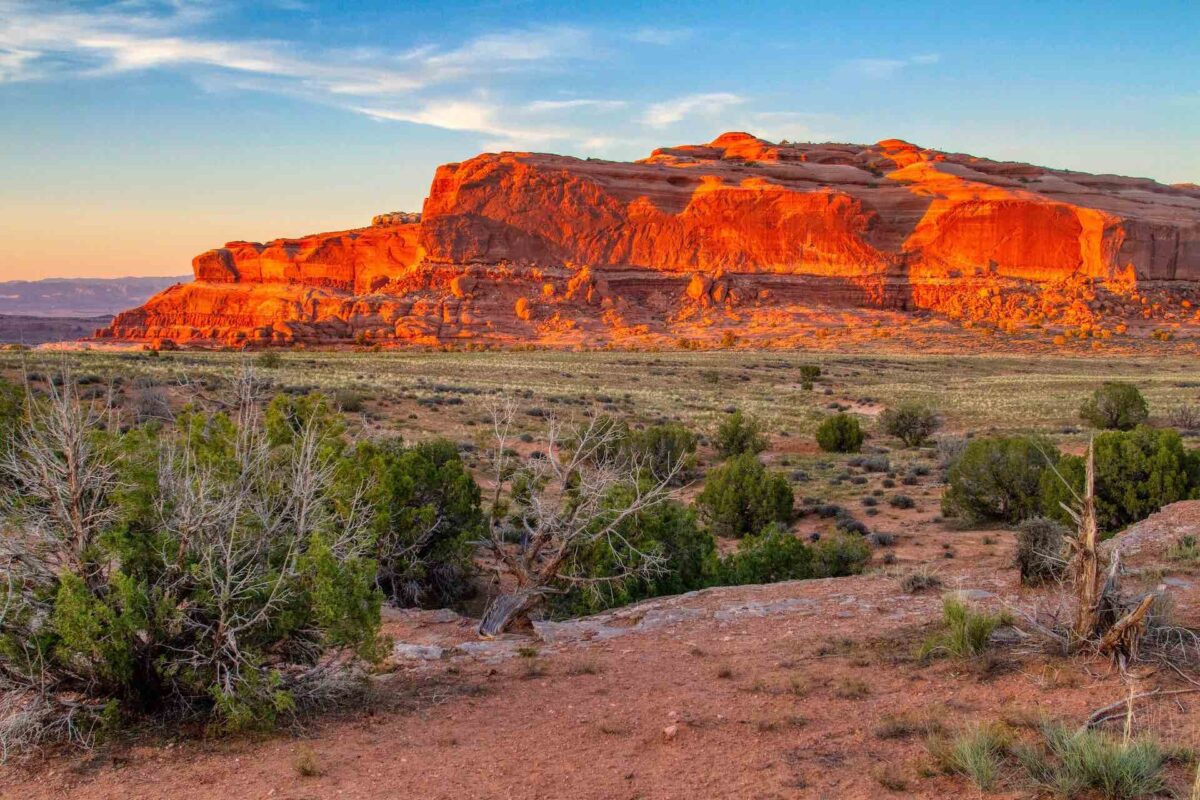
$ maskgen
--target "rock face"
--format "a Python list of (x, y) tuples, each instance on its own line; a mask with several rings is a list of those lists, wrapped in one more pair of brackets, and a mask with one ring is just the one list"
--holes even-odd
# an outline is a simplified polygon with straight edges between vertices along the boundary
[(804, 309), (860, 307), (931, 313), (1006, 326), (1047, 323), (1099, 327), (1129, 319), (1194, 321), (1193, 303), (1200, 301), (1200, 190), (1193, 185), (1164, 186), (1149, 180), (1069, 172), (928, 150), (896, 139), (871, 145), (770, 143), (745, 133), (726, 133), (709, 144), (659, 149), (642, 162), (626, 163), (527, 153), (488, 154), (438, 168), (422, 213), (381, 213), (368, 228), (259, 243), (231, 242), (193, 260), (194, 283), (173, 286), (96, 334), (102, 338), (226, 344), (357, 341), (434, 344), (460, 340), (562, 344), (619, 342), (767, 327), (785, 336)]

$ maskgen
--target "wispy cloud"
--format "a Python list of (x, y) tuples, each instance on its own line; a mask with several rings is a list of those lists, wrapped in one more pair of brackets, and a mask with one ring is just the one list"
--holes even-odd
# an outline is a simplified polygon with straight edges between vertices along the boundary
[(540, 100), (531, 102), (524, 107), (528, 110), (534, 112), (540, 112), (582, 109), (605, 110), (613, 110), (626, 107), (629, 103), (619, 100), (585, 99), (568, 99), (564, 100)]
[(860, 58), (848, 62), (848, 66), (851, 71), (864, 77), (878, 79), (889, 78), (894, 76), (905, 68), (916, 65), (931, 65), (939, 62), (940, 56), (934, 52), (914, 55), (906, 58)]
[(628, 35), (629, 39), (639, 43), (666, 46), (677, 44), (690, 39), (692, 35), (692, 30), (685, 28), (674, 28), (642, 27), (633, 31)]
[(452, 48), (423, 47), (400, 52), (346, 51), (307, 48), (277, 40), (220, 40), (192, 35), (187, 31), (205, 18), (195, 7), (170, 5), (155, 11), (138, 4), (119, 4), (88, 11), (61, 5), (32, 4), (23, 0), (0, 0), (0, 63), (5, 81), (36, 80), (67, 74), (97, 75), (176, 67), (200, 67), (220, 71), (288, 79), (302, 83), (307, 90), (354, 95), (399, 93), (500, 71), (529, 68), (533, 65), (584, 58), (590, 53), (589, 32), (571, 26), (552, 26), (484, 35)]
[(447, 100), (430, 102), (411, 109), (361, 106), (353, 110), (379, 120), (406, 122), (432, 126), (446, 130), (478, 133), (491, 137), (491, 149), (511, 149), (572, 138), (572, 131), (555, 128), (526, 127), (507, 120), (503, 108), (491, 103), (469, 100)]
[(717, 115), (731, 107), (745, 102), (745, 98), (729, 93), (700, 93), (680, 97), (650, 105), (643, 116), (643, 122), (653, 127), (665, 127), (683, 120), (688, 117), (701, 114), (710, 116)]
[[(700, 92), (659, 101), (565, 96), (534, 99), (521, 95), (531, 76), (563, 72), (613, 57), (632, 42), (661, 46), (676, 44), (692, 36), (687, 28), (647, 27), (631, 30), (594, 30), (572, 25), (545, 25), (493, 32), (456, 42), (412, 44), (406, 48), (342, 48), (300, 40), (246, 39), (211, 32), (229, 29), (226, 3), (142, 0), (86, 1), (0, 0), (0, 83), (133, 77), (142, 73), (165, 72), (187, 76), (207, 91), (256, 91), (296, 97), (379, 120), (405, 122), (478, 135), (486, 147), (498, 149), (558, 149), (628, 155), (628, 149), (661, 136), (660, 130), (687, 121), (676, 129), (682, 137), (756, 121), (747, 98), (727, 92)], [(281, 8), (303, 8), (302, 0), (266, 0)], [(800, 127), (775, 119), (774, 129)], [(623, 130), (623, 138), (613, 138), (612, 130)]]
[[(222, 86), (298, 96), (380, 119), (400, 120), (493, 137), (496, 142), (525, 144), (549, 141), (570, 135), (561, 128), (516, 124), (496, 105), (461, 99), (477, 84), (495, 80), (497, 75), (535, 71), (593, 57), (592, 33), (574, 26), (546, 26), (490, 33), (450, 46), (424, 46), (394, 51), (316, 48), (289, 41), (220, 39), (195, 33), (209, 19), (207, 7), (148, 2), (121, 2), (101, 7), (41, 4), (18, 0), (0, 0), (0, 82), (102, 77), (169, 69), (190, 75), (208, 89)], [(589, 105), (600, 110), (620, 107), (618, 101), (562, 100), (531, 104), (530, 113), (562, 111)]]

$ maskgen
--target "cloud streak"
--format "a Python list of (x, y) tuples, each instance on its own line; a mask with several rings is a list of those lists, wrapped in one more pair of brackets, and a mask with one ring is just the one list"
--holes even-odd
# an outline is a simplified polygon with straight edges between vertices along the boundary
[(641, 27), (628, 34), (630, 40), (638, 43), (662, 46), (669, 46), (683, 42), (691, 38), (692, 30), (684, 28), (673, 28)]
[(518, 149), (523, 146), (542, 144), (575, 138), (580, 132), (566, 129), (524, 126), (501, 120), (508, 117), (503, 108), (491, 103), (469, 100), (437, 100), (412, 108), (389, 108), (362, 106), (352, 109), (377, 120), (404, 122), (430, 126), (452, 131), (479, 133), (491, 137), (489, 149)]
[(667, 127), (695, 115), (715, 116), (731, 107), (746, 102), (744, 98), (730, 92), (692, 94), (653, 104), (648, 107), (642, 118), (647, 125), (657, 128)]
[[(216, 15), (222, 5), (180, 3), (175, 0), (120, 0), (104, 5), (41, 2), (37, 0), (0, 0), (0, 83), (116, 78), (166, 71), (189, 77), (205, 90), (229, 89), (286, 95), (383, 121), (402, 122), (479, 135), (486, 146), (504, 149), (581, 147), (615, 153), (676, 126), (681, 133), (748, 118), (748, 99), (728, 92), (700, 92), (653, 102), (591, 97), (505, 99), (503, 89), (533, 75), (551, 74), (609, 58), (622, 47), (675, 45), (691, 37), (689, 29), (648, 27), (604, 32), (568, 25), (548, 25), (493, 32), (454, 43), (413, 46), (406, 49), (340, 49), (277, 39), (246, 39), (210, 34), (226, 21)], [(294, 0), (277, 0), (290, 8)]]
[(0, 0), (0, 79), (10, 81), (48, 79), (65, 73), (100, 75), (175, 67), (197, 67), (298, 81), (315, 90), (338, 94), (361, 95), (402, 93), (481, 75), (532, 67), (538, 64), (586, 58), (590, 50), (589, 33), (571, 26), (553, 26), (485, 35), (451, 49), (420, 48), (398, 53), (351, 53), (323, 50), (305, 52), (293, 44), (272, 40), (218, 40), (188, 35), (185, 29), (202, 19), (195, 14), (173, 9), (159, 14), (106, 10), (94, 11), (52, 10), (17, 0)]
[(569, 99), (565, 100), (541, 100), (532, 102), (524, 107), (528, 110), (534, 112), (547, 112), (584, 109), (601, 110), (613, 110), (626, 107), (629, 103), (619, 100), (583, 99)]
[[(508, 143), (546, 142), (571, 135), (562, 129), (499, 122), (507, 116), (493, 104), (429, 96), (438, 93), (463, 96), (456, 86), (481, 84), (500, 75), (552, 69), (569, 62), (595, 57), (591, 32), (572, 26), (548, 26), (490, 33), (449, 47), (426, 46), (399, 51), (313, 49), (278, 40), (235, 40), (206, 37), (191, 32), (209, 18), (197, 7), (117, 5), (88, 10), (62, 5), (51, 7), (19, 0), (0, 0), (0, 83), (107, 77), (159, 70), (180, 71), (211, 87), (223, 80), (232, 87), (298, 96), (376, 118), (412, 122), (450, 130), (475, 132)], [(530, 113), (560, 112), (587, 107), (597, 110), (619, 109), (621, 101), (563, 100), (529, 104)]]
[(925, 66), (935, 64), (940, 61), (940, 56), (935, 53), (916, 54), (906, 58), (862, 58), (851, 60), (848, 64), (849, 70), (863, 77), (875, 79), (884, 79), (892, 77), (910, 66)]

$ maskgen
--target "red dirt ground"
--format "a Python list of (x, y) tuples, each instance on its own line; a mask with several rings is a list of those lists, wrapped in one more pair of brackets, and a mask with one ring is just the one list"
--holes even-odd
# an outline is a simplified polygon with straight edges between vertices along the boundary
[[(541, 626), (542, 636), (513, 636), (486, 644), (475, 641), (472, 622), (445, 612), (388, 613), (385, 628), (398, 642), (394, 671), (377, 679), (375, 702), (365, 711), (326, 720), (300, 736), (210, 743), (183, 737), (109, 748), (87, 756), (60, 754), (0, 770), (0, 795), (6, 798), (204, 798), (353, 798), (659, 800), (673, 798), (843, 798), (980, 796), (965, 780), (935, 771), (921, 734), (882, 739), (875, 729), (892, 716), (933, 718), (949, 729), (979, 721), (1002, 720), (1020, 731), (1047, 715), (1077, 726), (1094, 709), (1125, 696), (1129, 688), (1105, 660), (1051, 657), (1019, 643), (1002, 644), (997, 659), (981, 667), (953, 661), (918, 662), (912, 654), (940, 616), (940, 591), (905, 595), (898, 578), (933, 562), (947, 590), (959, 590), (983, 604), (1028, 607), (1048, 596), (1020, 588), (1012, 562), (1012, 534), (1002, 531), (955, 532), (927, 523), (901, 532), (897, 563), (860, 577), (717, 589), (652, 601), (571, 624)], [(1162, 549), (1183, 532), (1200, 530), (1200, 501), (1173, 506), (1127, 534), (1125, 565), (1148, 582), (1165, 581), (1188, 625), (1200, 623), (1200, 572), (1164, 563)], [(1200, 694), (1139, 705), (1136, 726), (1178, 746), (1200, 747)], [(1139, 671), (1137, 690), (1185, 686), (1169, 669)], [(1028, 797), (1029, 791), (1010, 781), (996, 797)], [(302, 777), (297, 763), (308, 758), (320, 775)], [(952, 542), (957, 558), (940, 559), (941, 543)]]

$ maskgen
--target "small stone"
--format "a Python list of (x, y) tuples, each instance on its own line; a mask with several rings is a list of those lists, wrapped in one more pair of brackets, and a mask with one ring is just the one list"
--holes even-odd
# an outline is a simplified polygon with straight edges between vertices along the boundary
[(423, 645), (398, 642), (393, 646), (393, 657), (402, 659), (435, 660), (442, 658), (444, 654), (444, 648), (436, 645)]
[(663, 733), (664, 741), (671, 741), (676, 738), (678, 731), (678, 725), (673, 724), (663, 728)]

